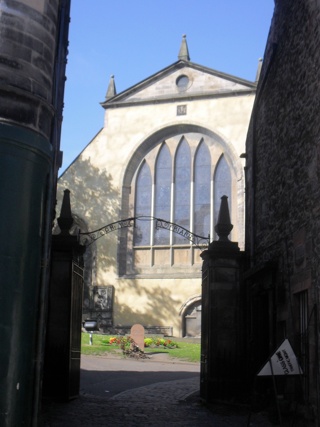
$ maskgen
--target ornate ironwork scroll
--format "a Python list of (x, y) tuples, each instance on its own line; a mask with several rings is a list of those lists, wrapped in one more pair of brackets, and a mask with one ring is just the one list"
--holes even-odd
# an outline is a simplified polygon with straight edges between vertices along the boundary
[(89, 245), (90, 244), (107, 234), (111, 232), (116, 231), (123, 228), (134, 227), (135, 225), (135, 219), (137, 218), (128, 218), (126, 219), (117, 221), (110, 224), (104, 226), (96, 230), (89, 232), (79, 232), (80, 236), (85, 236), (89, 237), (90, 241)]
[(183, 227), (177, 224), (161, 219), (155, 218), (156, 222), (156, 229), (163, 228), (161, 229), (166, 229), (174, 232), (180, 235), (185, 238), (191, 242), (195, 245), (199, 247), (203, 245), (207, 245), (210, 243), (210, 239), (209, 235), (208, 237), (201, 236), (191, 232)]
[(89, 245), (101, 237), (111, 232), (121, 229), (135, 226), (135, 220), (155, 220), (155, 225), (156, 229), (166, 229), (176, 233), (188, 240), (201, 249), (203, 249), (203, 246), (207, 246), (210, 242), (210, 236), (206, 237), (198, 235), (177, 224), (161, 219), (153, 217), (142, 216), (140, 217), (134, 217), (121, 220), (112, 223), (104, 226), (96, 230), (89, 232), (80, 232), (79, 235), (82, 236), (87, 236), (89, 239), (89, 243), (83, 243)]

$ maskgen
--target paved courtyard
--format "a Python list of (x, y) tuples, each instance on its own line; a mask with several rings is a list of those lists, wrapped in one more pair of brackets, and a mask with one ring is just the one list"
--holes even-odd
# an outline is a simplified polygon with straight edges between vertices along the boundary
[[(43, 427), (65, 427), (140, 426), (153, 426), (166, 427), (172, 426), (195, 427), (199, 426), (226, 427), (239, 427), (248, 425), (248, 409), (223, 405), (216, 405), (209, 408), (203, 405), (199, 397), (199, 365), (193, 363), (173, 362), (162, 355), (151, 359), (143, 360), (124, 359), (120, 357), (103, 357), (82, 356), (81, 391), (79, 398), (66, 403), (59, 403), (48, 400), (43, 403), (42, 415), (41, 419)], [(255, 414), (251, 417), (250, 426), (273, 426), (263, 414)]]

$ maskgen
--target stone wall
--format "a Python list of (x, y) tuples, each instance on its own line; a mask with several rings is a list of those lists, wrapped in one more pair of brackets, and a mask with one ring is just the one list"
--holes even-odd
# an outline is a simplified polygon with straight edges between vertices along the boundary
[[(320, 236), (320, 188), (319, 184), (320, 126), (319, 116), (320, 110), (319, 72), (320, 64), (319, 44), (320, 4), (315, 1), (283, 0), (275, 2), (275, 11), (270, 31), (247, 140), (247, 158), (246, 173), (247, 193), (246, 230), (246, 245), (249, 266), (257, 270), (273, 260), (276, 264), (276, 278), (272, 283), (273, 301), (269, 300), (270, 308), (270, 342), (275, 346), (281, 338), (277, 334), (278, 325), (282, 322), (283, 332), (293, 343), (298, 353), (303, 346), (307, 351), (304, 384), (304, 395), (315, 409), (317, 405), (316, 383), (318, 375), (316, 338), (318, 331), (315, 321), (315, 306), (318, 302)], [(307, 291), (306, 335), (307, 345), (302, 343), (301, 332), (301, 295), (302, 291)]]
[(53, 76), (56, 47), (56, 25), (59, 8), (59, 0), (53, 0), (49, 2), (44, 0), (14, 1), (8, 0), (1, 7), (1, 37), (2, 41), (0, 49), (0, 73), (1, 77), (0, 88), (1, 101), (0, 110), (0, 118), (18, 123), (39, 132), (49, 138), (51, 130), (51, 122), (54, 112), (51, 106), (53, 90)]
[[(301, 6), (301, 2), (284, 2), (281, 6), (277, 5), (267, 48), (267, 56), (259, 83), (257, 105), (253, 115), (247, 149), (248, 153), (248, 160), (254, 192), (254, 199), (249, 201), (254, 204), (255, 225), (254, 234), (256, 238), (255, 245), (255, 253), (273, 245), (279, 237), (284, 238), (302, 222), (314, 220), (315, 212), (313, 211), (314, 199), (319, 193), (317, 165), (319, 152), (318, 144), (320, 125), (318, 118), (320, 101), (318, 95), (318, 73), (320, 58), (318, 50), (319, 42), (319, 7), (315, 11), (310, 0)], [(252, 222), (250, 208), (248, 222)]]

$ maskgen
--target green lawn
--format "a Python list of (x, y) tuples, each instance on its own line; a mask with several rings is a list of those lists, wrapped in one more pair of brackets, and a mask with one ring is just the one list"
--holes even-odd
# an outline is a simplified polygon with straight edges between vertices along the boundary
[(106, 335), (94, 334), (92, 336), (92, 345), (89, 344), (89, 333), (82, 333), (81, 348), (81, 354), (101, 355), (105, 353), (116, 353), (120, 354), (122, 353), (118, 346), (108, 344), (110, 336)]
[[(167, 353), (170, 357), (175, 358), (182, 359), (189, 362), (193, 362), (200, 363), (200, 344), (187, 342), (173, 338), (173, 341), (177, 342), (178, 347), (172, 349), (157, 347), (152, 348), (148, 347), (144, 349), (146, 354), (158, 353), (160, 352)], [(82, 354), (101, 355), (105, 353), (111, 353), (118, 354), (122, 356), (122, 351), (118, 345), (114, 344), (109, 344), (110, 335), (93, 334), (92, 346), (89, 343), (89, 333), (82, 333), (82, 339), (81, 352)]]

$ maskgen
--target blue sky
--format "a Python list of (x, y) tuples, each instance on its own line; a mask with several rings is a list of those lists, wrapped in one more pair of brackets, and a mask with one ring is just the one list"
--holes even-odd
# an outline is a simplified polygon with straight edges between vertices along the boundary
[(182, 35), (186, 33), (191, 61), (213, 69), (253, 81), (256, 75), (258, 59), (263, 56), (274, 7), (274, 0), (90, 0), (71, 0), (71, 19), (69, 31), (69, 49), (61, 142), (61, 149), (63, 153), (63, 165), (59, 172), (63, 172), (103, 126), (104, 111), (100, 104), (104, 100), (110, 77), (113, 73), (115, 77), (117, 94), (177, 61)]

